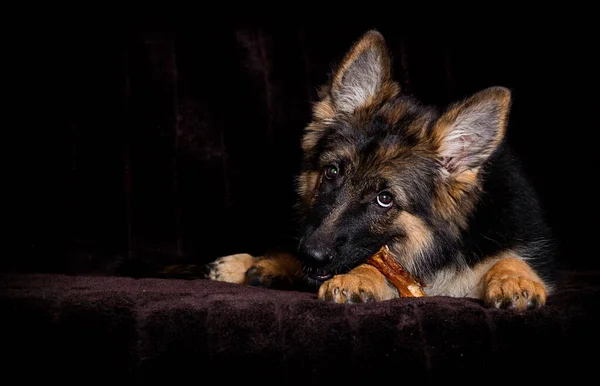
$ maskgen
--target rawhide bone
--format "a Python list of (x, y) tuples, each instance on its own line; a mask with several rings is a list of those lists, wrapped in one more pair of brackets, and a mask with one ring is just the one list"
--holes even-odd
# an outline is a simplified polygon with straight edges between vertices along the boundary
[(413, 278), (393, 257), (387, 245), (384, 245), (379, 251), (369, 258), (366, 262), (373, 266), (387, 278), (398, 290), (401, 297), (421, 297), (426, 296), (422, 289), (422, 285)]

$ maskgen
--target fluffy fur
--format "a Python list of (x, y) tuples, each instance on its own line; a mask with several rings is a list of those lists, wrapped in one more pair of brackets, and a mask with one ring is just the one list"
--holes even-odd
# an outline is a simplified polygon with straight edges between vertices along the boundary
[(313, 119), (306, 127), (302, 143), (303, 165), (298, 180), (298, 210), (301, 220), (298, 253), (256, 257), (245, 254), (224, 257), (209, 265), (209, 278), (234, 283), (265, 286), (306, 285), (318, 292), (319, 299), (341, 303), (388, 300), (400, 296), (383, 275), (363, 262), (386, 243), (400, 264), (425, 285), (427, 295), (466, 296), (482, 299), (487, 306), (522, 309), (542, 306), (551, 290), (552, 254), (551, 235), (536, 195), (504, 140), (511, 106), (511, 91), (502, 87), (490, 87), (441, 110), (423, 104), (401, 93), (399, 84), (392, 79), (391, 60), (384, 38), (378, 31), (369, 31), (352, 46), (321, 93), (313, 108)]

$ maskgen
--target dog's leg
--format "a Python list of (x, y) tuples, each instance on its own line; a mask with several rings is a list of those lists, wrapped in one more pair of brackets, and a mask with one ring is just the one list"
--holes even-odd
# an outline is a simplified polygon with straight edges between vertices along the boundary
[(398, 292), (376, 268), (367, 264), (362, 264), (352, 270), (347, 274), (337, 275), (322, 284), (318, 293), (318, 298), (322, 300), (331, 301), (338, 303), (360, 303), (374, 301), (381, 301), (396, 298), (399, 296)]
[(528, 308), (536, 308), (545, 304), (548, 290), (543, 281), (529, 265), (522, 259), (511, 257), (505, 257), (500, 260), (491, 267), (484, 277), (484, 301), (487, 306), (499, 308), (508, 308), (520, 310)]
[(244, 253), (221, 257), (214, 262), (209, 264), (207, 278), (213, 280), (246, 285), (276, 288), (288, 288), (294, 285), (298, 278), (301, 271), (300, 263), (290, 255), (282, 253), (256, 257)]

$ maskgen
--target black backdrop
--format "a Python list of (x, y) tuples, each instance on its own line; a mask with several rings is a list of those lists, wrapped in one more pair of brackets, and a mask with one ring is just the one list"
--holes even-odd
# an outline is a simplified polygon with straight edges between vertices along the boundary
[[(44, 117), (43, 131), (65, 139), (67, 146), (51, 148), (40, 139), (30, 146), (30, 154), (58, 154), (62, 161), (58, 167), (38, 156), (28, 170), (26, 231), (19, 236), (20, 251), (3, 259), (3, 269), (76, 273), (111, 273), (116, 264), (126, 261), (208, 261), (225, 254), (241, 252), (259, 253), (268, 247), (289, 246), (293, 239), (294, 176), (299, 166), (301, 131), (309, 119), (311, 102), (315, 100), (317, 87), (327, 80), (328, 72), (350, 46), (367, 28), (378, 28), (386, 38), (394, 56), (393, 70), (405, 90), (427, 103), (443, 105), (489, 86), (500, 85), (513, 89), (513, 107), (508, 136), (539, 191), (559, 241), (564, 264), (575, 269), (598, 268), (598, 253), (593, 249), (599, 229), (598, 193), (595, 189), (599, 161), (597, 140), (600, 127), (598, 67), (592, 35), (533, 30), (520, 34), (451, 36), (441, 34), (424, 37), (397, 30), (394, 23), (331, 21), (315, 26), (315, 21), (274, 25), (233, 18), (214, 27), (188, 19), (152, 17), (121, 23), (80, 19), (75, 29), (58, 24), (48, 29), (37, 29), (26, 50), (39, 79), (52, 79), (49, 99), (30, 98), (30, 106), (52, 105), (52, 113)], [(59, 200), (49, 199), (48, 190), (60, 191)], [(68, 172), (67, 180), (54, 178), (58, 170)]]

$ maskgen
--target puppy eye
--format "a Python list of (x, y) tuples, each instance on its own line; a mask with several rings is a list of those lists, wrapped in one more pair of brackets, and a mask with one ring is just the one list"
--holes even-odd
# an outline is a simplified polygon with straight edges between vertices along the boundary
[(393, 204), (393, 196), (388, 192), (381, 192), (376, 198), (377, 204), (382, 207), (384, 208), (388, 208), (392, 206)]
[(326, 166), (324, 170), (324, 175), (328, 180), (332, 180), (336, 178), (338, 176), (339, 172), (338, 168), (336, 166), (330, 165), (328, 166)]

